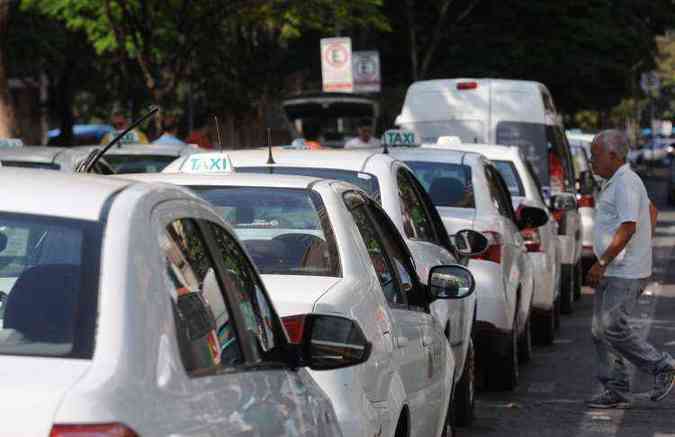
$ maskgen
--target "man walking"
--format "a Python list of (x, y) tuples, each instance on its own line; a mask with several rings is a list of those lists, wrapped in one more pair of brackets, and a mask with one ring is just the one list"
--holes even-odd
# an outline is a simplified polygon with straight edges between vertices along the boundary
[(589, 271), (587, 280), (595, 288), (592, 333), (599, 360), (598, 377), (605, 390), (586, 404), (594, 408), (629, 408), (629, 376), (626, 369), (626, 359), (642, 371), (654, 375), (655, 381), (650, 396), (651, 400), (658, 401), (666, 397), (672, 389), (675, 382), (675, 364), (670, 354), (658, 352), (652, 345), (648, 344), (630, 324), (631, 315), (652, 271), (652, 253), (651, 240), (656, 222), (657, 210), (649, 199), (644, 184), (638, 175), (634, 173), (626, 162), (629, 141), (622, 132), (613, 129), (599, 133), (593, 140), (591, 147), (593, 171), (607, 180), (597, 202), (593, 232), (594, 250), (598, 260)]

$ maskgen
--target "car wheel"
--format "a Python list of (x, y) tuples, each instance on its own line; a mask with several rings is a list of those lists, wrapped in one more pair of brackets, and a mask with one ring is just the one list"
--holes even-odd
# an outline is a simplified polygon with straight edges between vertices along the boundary
[(470, 426), (473, 421), (474, 415), (475, 387), (475, 352), (472, 338), (470, 338), (463, 370), (462, 377), (457, 384), (455, 388), (454, 407), (454, 423), (458, 426)]
[(532, 347), (531, 326), (529, 317), (525, 324), (525, 327), (522, 334), (519, 336), (518, 343), (518, 363), (525, 363), (529, 362), (532, 356)]
[(554, 301), (554, 307), (549, 311), (537, 317), (534, 321), (532, 334), (535, 344), (540, 345), (548, 346), (552, 344), (555, 338), (556, 326), (556, 305)]
[(560, 309), (562, 314), (570, 314), (573, 312), (574, 292), (574, 272), (571, 277), (565, 278), (567, 280), (561, 284), (560, 303)]
[(573, 275), (574, 277), (574, 300), (577, 301), (581, 298), (581, 288), (583, 277), (583, 269), (582, 264), (580, 259), (575, 266)]
[(519, 378), (518, 357), (518, 324), (516, 315), (513, 326), (510, 336), (510, 346), (503, 357), (496, 357), (490, 361), (487, 377), (487, 382), (490, 389), (502, 391), (509, 391), (513, 390), (517, 387)]

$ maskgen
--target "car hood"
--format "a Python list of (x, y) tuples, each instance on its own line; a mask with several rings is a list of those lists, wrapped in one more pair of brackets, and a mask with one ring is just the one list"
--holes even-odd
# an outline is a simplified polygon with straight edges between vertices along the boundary
[(2, 416), (0, 423), (0, 436), (45, 436), (49, 434), (57, 410), (66, 392), (81, 378), (91, 365), (90, 361), (82, 360), (51, 358), (1, 356), (0, 361), (0, 386), (3, 394), (0, 398), (0, 409)]
[(314, 306), (318, 299), (342, 279), (337, 277), (310, 276), (288, 275), (261, 275), (267, 290), (280, 317), (291, 315), (308, 313), (313, 311)]
[(472, 208), (442, 207), (437, 207), (437, 210), (442, 220), (448, 234), (448, 235), (452, 235), (461, 230), (466, 229), (474, 229), (474, 222), (476, 214), (476, 209)]

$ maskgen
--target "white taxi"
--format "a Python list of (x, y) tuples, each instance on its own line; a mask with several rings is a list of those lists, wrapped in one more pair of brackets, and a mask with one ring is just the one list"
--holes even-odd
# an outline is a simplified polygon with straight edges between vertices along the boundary
[(5, 396), (0, 397), (0, 435), (5, 436), (203, 436), (283, 435), (320, 437), (341, 435), (330, 400), (306, 371), (360, 364), (368, 359), (371, 347), (357, 323), (342, 316), (314, 314), (306, 318), (300, 346), (290, 344), (260, 277), (229, 227), (204, 200), (176, 186), (146, 184), (107, 177), (4, 168), (0, 172), (0, 185), (13, 188), (4, 191), (0, 219), (0, 283), (2, 289), (0, 315), (0, 382)]
[[(232, 166), (239, 173), (265, 173), (279, 175), (300, 175), (344, 181), (360, 187), (381, 205), (403, 237), (412, 254), (419, 278), (425, 282), (432, 267), (460, 262), (466, 264), (467, 258), (460, 253), (450, 240), (441, 219), (426, 192), (407, 165), (377, 150), (350, 151), (338, 150), (290, 150), (278, 148), (271, 152), (266, 149), (233, 151), (227, 153)], [(452, 349), (459, 370), (457, 378), (461, 385), (457, 390), (457, 411), (462, 413), (458, 418), (472, 416), (474, 399), (473, 360), (473, 349), (472, 338), (476, 312), (476, 299), (475, 294), (461, 300), (436, 301), (431, 306), (432, 313), (443, 327)], [(199, 162), (197, 155), (177, 159), (164, 172), (189, 171)], [(475, 252), (481, 252), (486, 245), (485, 239), (478, 233), (467, 231), (474, 243)], [(474, 253), (469, 250), (465, 255)]]
[[(73, 173), (78, 163), (86, 157), (89, 151), (77, 148), (50, 147), (40, 146), (22, 146), (9, 148), (0, 148), (0, 162), (5, 167), (11, 167), (61, 171), (69, 173)], [(94, 172), (102, 174), (111, 174), (114, 172), (109, 166), (105, 160), (100, 160), (94, 168)]]
[(358, 320), (372, 346), (370, 359), (361, 366), (329, 372), (311, 372), (313, 376), (332, 401), (343, 433), (348, 436), (365, 436), (379, 435), (389, 437), (404, 435), (447, 436), (451, 431), (452, 394), (455, 365), (441, 326), (431, 314), (430, 303), (437, 299), (460, 298), (470, 295), (473, 289), (471, 273), (459, 266), (439, 266), (432, 268), (427, 282), (432, 284), (466, 282), (455, 294), (439, 295), (437, 287), (428, 288), (418, 280), (410, 252), (395, 226), (377, 203), (356, 186), (337, 181), (295, 176), (244, 174), (229, 174), (230, 162), (209, 155), (193, 155), (186, 174), (134, 175), (136, 180), (177, 184), (188, 187), (212, 203), (217, 211), (231, 224), (257, 266), (292, 340), (296, 339), (306, 314), (314, 312), (337, 314)]

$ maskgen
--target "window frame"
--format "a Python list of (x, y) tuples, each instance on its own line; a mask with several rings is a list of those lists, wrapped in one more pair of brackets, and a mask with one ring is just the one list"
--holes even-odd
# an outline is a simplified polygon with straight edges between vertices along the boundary
[[(401, 191), (401, 182), (402, 180), (410, 185), (413, 193), (423, 212), (427, 222), (429, 223), (429, 229), (426, 234), (429, 234), (430, 239), (425, 239), (414, 236), (409, 236), (406, 231), (406, 236), (412, 240), (428, 242), (433, 244), (442, 245), (442, 244), (439, 238), (438, 231), (434, 222), (432, 215), (427, 207), (425, 200), (419, 189), (422, 188), (422, 192), (426, 195), (426, 191), (422, 187), (418, 187), (419, 182), (415, 179), (413, 174), (406, 168), (402, 166), (396, 170), (396, 185), (398, 192), (399, 201), (403, 207), (403, 196), (400, 195)], [(415, 226), (414, 222), (411, 217), (412, 226)], [(418, 234), (416, 228), (414, 233)]]

